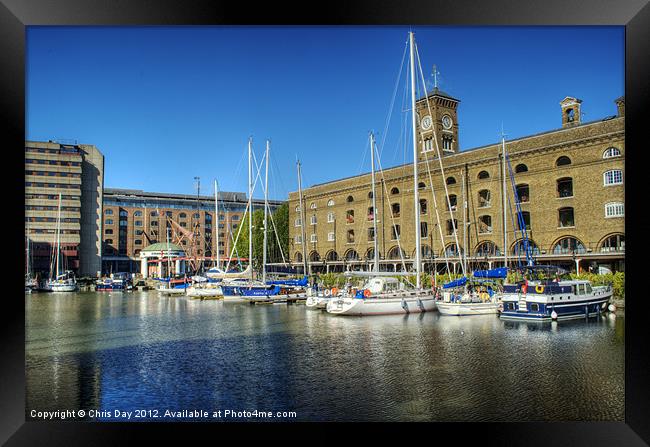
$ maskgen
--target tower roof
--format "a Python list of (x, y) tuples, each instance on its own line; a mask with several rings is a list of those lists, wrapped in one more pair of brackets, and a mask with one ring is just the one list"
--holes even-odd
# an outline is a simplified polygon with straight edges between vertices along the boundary
[[(427, 95), (429, 97), (441, 97), (453, 100), (453, 101), (460, 102), (460, 100), (441, 90), (439, 88), (435, 87), (435, 88), (428, 92)], [(426, 99), (426, 98), (427, 97), (423, 96), (419, 98), (418, 97), (418, 101)]]
[(169, 246), (169, 251), (184, 251), (181, 247), (175, 244), (171, 243), (167, 244), (166, 242), (160, 242), (149, 245), (141, 250), (142, 252), (147, 251), (167, 251)]

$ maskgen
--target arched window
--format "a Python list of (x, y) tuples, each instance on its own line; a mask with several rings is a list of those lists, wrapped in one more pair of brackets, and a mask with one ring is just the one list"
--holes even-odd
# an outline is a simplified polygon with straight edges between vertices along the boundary
[(333, 199), (329, 199), (331, 200), (328, 200), (327, 205), (328, 206), (334, 206), (335, 203)]
[(585, 253), (586, 251), (585, 247), (583, 243), (577, 239), (573, 237), (566, 237), (559, 240), (555, 245), (552, 250), (553, 254), (570, 254), (577, 253), (575, 254)]
[(444, 252), (447, 257), (457, 257), (464, 252), (461, 248), (460, 253), (459, 254), (459, 249), (455, 243), (451, 243), (446, 247)]
[(331, 262), (336, 261), (338, 261), (339, 258), (337, 252), (332, 250), (333, 251), (329, 251), (326, 255), (326, 260)]
[(603, 158), (604, 159), (608, 158), (612, 158), (621, 156), (621, 153), (619, 149), (615, 147), (610, 147), (604, 151), (602, 159)]
[(423, 189), (426, 188), (426, 184), (423, 182), (419, 182), (418, 187), (419, 189)]
[(112, 225), (114, 223), (113, 219), (106, 219), (105, 222), (106, 225)]
[(492, 233), (492, 227), (491, 216), (487, 215), (483, 215), (485, 216), (479, 216), (479, 221), (478, 225), (479, 227), (478, 231), (480, 234), (491, 233)]
[[(421, 253), (421, 257), (424, 259), (432, 259), (433, 257), (433, 252), (430, 246), (425, 244), (423, 244), (420, 249)], [(412, 253), (413, 254), (413, 258), (415, 258), (416, 251), (414, 249)]]
[(533, 256), (539, 255), (540, 251), (536, 243), (528, 238), (526, 244), (523, 239), (516, 242), (513, 246), (512, 250), (512, 254), (519, 257), (526, 257), (526, 251), (525, 247), (528, 246), (528, 249)]
[(125, 210), (120, 210), (119, 215), (121, 217), (126, 217), (128, 216), (128, 212)]
[(518, 198), (520, 203), (526, 203), (530, 201), (529, 186), (528, 184), (518, 184), (520, 185), (516, 185), (516, 189), (517, 195)]
[(151, 211), (150, 214), (151, 217), (156, 217), (158, 216), (158, 212), (156, 211)]
[(365, 257), (369, 260), (374, 259), (374, 248), (369, 248), (366, 253)]
[(134, 214), (135, 217), (140, 217), (144, 214), (140, 211), (135, 211)]
[(453, 177), (451, 176), (446, 179), (446, 184), (449, 185), (456, 184), (456, 179)]
[(296, 252), (295, 255), (295, 261), (298, 262), (302, 262), (303, 258), (301, 253), (300, 252)]
[(353, 202), (354, 200), (353, 195), (352, 197), (351, 195), (347, 197), (346, 201), (349, 203)]
[(319, 253), (316, 251), (314, 251), (310, 253), (309, 257), (309, 261), (312, 262), (319, 262), (321, 259)]
[(345, 260), (348, 261), (354, 261), (359, 260), (359, 256), (356, 250), (352, 249), (351, 249), (347, 251), (345, 255)]
[(107, 209), (106, 211), (105, 209), (105, 214), (108, 215), (113, 215), (113, 210), (111, 209)]
[(575, 227), (574, 214), (574, 209), (571, 207), (565, 207), (558, 210), (558, 227), (562, 228), (567, 227)]
[(187, 217), (186, 213), (180, 213), (179, 216), (179, 218), (185, 218)]
[(625, 251), (625, 236), (622, 234), (617, 234), (606, 237), (601, 244), (600, 251), (603, 252), (620, 252)]
[(302, 211), (301, 210), (299, 205), (295, 207), (295, 211), (298, 212)]
[(316, 203), (314, 202), (313, 201), (310, 205), (310, 209), (316, 209), (317, 207)]
[(560, 156), (556, 161), (556, 165), (557, 167), (569, 165), (572, 163), (570, 158), (566, 156)]
[(404, 250), (397, 246), (393, 246), (389, 251), (388, 254), (388, 259), (395, 260), (400, 259), (405, 257), (405, 253)]
[(515, 173), (519, 173), (528, 172), (528, 167), (524, 164), (518, 164), (515, 168)]
[(399, 189), (397, 187), (393, 187), (391, 190), (391, 195), (396, 195), (400, 193)]
[(480, 190), (478, 194), (478, 206), (479, 208), (483, 208), (490, 207), (491, 205), (491, 194), (489, 190)]
[(478, 179), (488, 179), (490, 176), (490, 174), (486, 171), (481, 171), (478, 175)]
[(485, 241), (480, 243), (477, 247), (475, 252), (477, 257), (494, 256), (500, 256), (501, 253), (496, 244), (490, 241)]
[(564, 178), (557, 179), (557, 197), (562, 198), (573, 197), (573, 185), (572, 178), (568, 177)]
[(111, 239), (106, 239), (105, 242), (107, 244), (113, 244), (113, 240)]

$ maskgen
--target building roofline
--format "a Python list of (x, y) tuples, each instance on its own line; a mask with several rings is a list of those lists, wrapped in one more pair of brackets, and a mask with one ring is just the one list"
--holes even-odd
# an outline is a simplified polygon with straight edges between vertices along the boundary
[[(506, 143), (512, 143), (549, 134), (562, 132), (603, 122), (624, 117), (613, 115), (600, 119), (565, 128), (562, 128), (545, 131), (526, 136), (508, 140), (506, 140)], [(447, 159), (470, 152), (493, 147), (499, 144), (501, 142), (497, 142), (463, 150), (442, 158)], [(334, 183), (364, 176), (370, 174), (370, 172), (366, 172), (361, 174), (346, 177), (326, 182), (315, 184), (304, 189), (310, 189)], [(401, 168), (407, 166), (412, 165), (412, 162), (409, 162), (384, 169), (384, 171)], [(291, 190), (290, 194), (297, 192)]]
[[(197, 201), (197, 196), (193, 195), (171, 193), (149, 192), (141, 190), (116, 188), (104, 188), (104, 196), (118, 196), (132, 198), (136, 198), (140, 197), (144, 198), (165, 199), (193, 201)], [(232, 202), (239, 202), (243, 203), (249, 201), (244, 192), (233, 192), (221, 191), (219, 194), (219, 199)], [(214, 201), (214, 196), (198, 196), (199, 201)], [(269, 203), (274, 204), (281, 204), (285, 201), (279, 200), (273, 200), (269, 199)], [(261, 202), (264, 200), (253, 198), (253, 202)]]

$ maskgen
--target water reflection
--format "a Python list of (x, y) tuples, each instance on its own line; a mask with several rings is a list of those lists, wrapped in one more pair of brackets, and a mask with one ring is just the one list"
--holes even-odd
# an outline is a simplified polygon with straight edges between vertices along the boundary
[(402, 316), (338, 317), (296, 305), (257, 305), (159, 296), (155, 293), (81, 293), (72, 295), (36, 294), (26, 297), (26, 343), (27, 407), (42, 410), (68, 408), (115, 410), (151, 409), (258, 410), (296, 411), (299, 420), (410, 421), (623, 420), (624, 315), (546, 324), (504, 321), (490, 315), (461, 318), (440, 316), (437, 312)]

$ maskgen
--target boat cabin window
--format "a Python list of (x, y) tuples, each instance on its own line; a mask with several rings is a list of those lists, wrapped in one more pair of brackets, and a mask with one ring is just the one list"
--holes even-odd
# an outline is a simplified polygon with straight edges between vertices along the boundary
[(586, 284), (586, 293), (591, 294), (593, 290), (590, 284)]
[(538, 312), (539, 310), (539, 305), (536, 303), (532, 303), (530, 306), (530, 310), (534, 312)]

